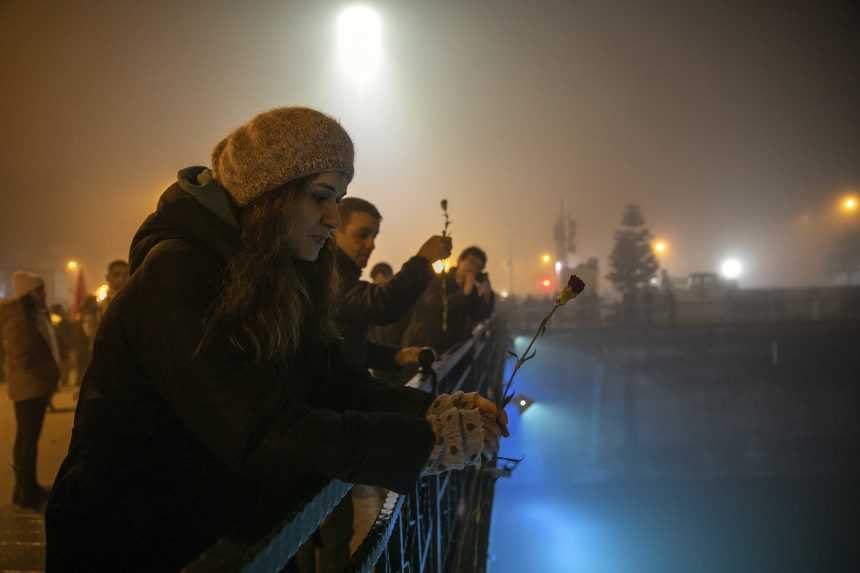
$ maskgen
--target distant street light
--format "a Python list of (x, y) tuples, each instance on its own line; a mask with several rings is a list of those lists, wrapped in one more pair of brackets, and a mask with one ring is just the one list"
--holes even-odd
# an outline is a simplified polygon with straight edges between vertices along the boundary
[(96, 297), (98, 302), (102, 302), (107, 298), (109, 290), (109, 286), (106, 284), (101, 284), (96, 291)]
[(353, 6), (346, 9), (339, 15), (337, 23), (337, 41), (339, 61), (347, 74), (353, 77), (356, 81), (363, 82), (374, 76), (381, 66), (382, 58), (382, 21), (379, 15), (371, 8), (366, 6)]
[(851, 196), (846, 198), (842, 202), (842, 210), (846, 213), (853, 213), (857, 211), (860, 205), (860, 201), (855, 197)]
[(555, 264), (554, 268), (556, 273), (561, 273), (563, 266), (562, 262), (560, 261), (556, 261)]
[(549, 254), (546, 254), (542, 255), (541, 259), (543, 263), (548, 264), (551, 262), (552, 258)]
[(66, 267), (68, 271), (72, 272), (76, 271), (79, 267), (79, 266), (78, 262), (74, 260), (71, 260), (67, 263)]
[(665, 241), (661, 240), (654, 243), (654, 251), (659, 255), (663, 255), (667, 253), (668, 249), (668, 245)]
[(739, 278), (743, 271), (743, 267), (740, 261), (733, 258), (729, 258), (724, 261), (721, 266), (721, 273), (724, 278), (731, 280)]
[(552, 283), (549, 279), (545, 279), (542, 281), (542, 285), (547, 288), (549, 288), (552, 284)]
[(446, 259), (444, 260), (439, 260), (433, 263), (432, 267), (436, 274), (440, 274), (444, 271), (450, 270), (451, 264), (451, 259)]

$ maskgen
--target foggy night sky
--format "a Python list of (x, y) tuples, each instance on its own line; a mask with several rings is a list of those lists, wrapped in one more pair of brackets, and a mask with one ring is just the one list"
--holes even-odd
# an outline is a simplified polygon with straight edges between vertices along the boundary
[(383, 20), (383, 65), (377, 77), (363, 88), (348, 79), (337, 62), (335, 23), (343, 2), (34, 2), (0, 0), (2, 92), (0, 109), (2, 193), (0, 267), (21, 264), (48, 251), (83, 260), (90, 282), (101, 278), (107, 260), (126, 256), (131, 236), (181, 167), (209, 163), (210, 150), (224, 135), (259, 112), (283, 105), (309, 105), (339, 118), (356, 142), (356, 177), (348, 193), (374, 201), (385, 216), (372, 263), (385, 259), (398, 267), (431, 234), (440, 231), (439, 199), (448, 197), (456, 252), (474, 242), (489, 250), (489, 272), (496, 290), (509, 288), (505, 261), (512, 246), (516, 292), (533, 291), (540, 270), (539, 255), (552, 247), (552, 228), (562, 198), (579, 226), (578, 255), (600, 257), (602, 275), (624, 204), (639, 203), (651, 230), (672, 244), (665, 265), (673, 275), (715, 269), (721, 257), (732, 254), (746, 262), (743, 286), (798, 285), (820, 282), (825, 252), (840, 224), (833, 206), (842, 193), (860, 188), (860, 11), (849, 2), (502, 2), (368, 2)]

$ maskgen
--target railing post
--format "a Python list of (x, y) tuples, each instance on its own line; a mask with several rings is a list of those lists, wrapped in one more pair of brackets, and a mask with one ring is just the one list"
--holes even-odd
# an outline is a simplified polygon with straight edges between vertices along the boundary
[(433, 507), (435, 515), (434, 518), (434, 550), (435, 550), (433, 570), (437, 573), (444, 573), (444, 568), (445, 564), (443, 548), (444, 534), (442, 526), (442, 518), (441, 487), (442, 479), (440, 475), (433, 476)]

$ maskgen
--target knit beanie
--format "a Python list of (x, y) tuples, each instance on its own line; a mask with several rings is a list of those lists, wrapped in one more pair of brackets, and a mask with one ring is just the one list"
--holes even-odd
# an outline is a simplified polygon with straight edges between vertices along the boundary
[(17, 271), (13, 273), (12, 279), (14, 292), (16, 297), (21, 297), (41, 287), (45, 284), (42, 278), (34, 274), (23, 271)]
[(260, 114), (231, 133), (213, 149), (211, 161), (215, 178), (229, 193), (239, 206), (244, 206), (265, 193), (296, 179), (325, 172), (338, 171), (352, 179), (354, 153), (353, 144), (348, 134), (337, 121), (316, 110), (300, 107), (282, 107)]

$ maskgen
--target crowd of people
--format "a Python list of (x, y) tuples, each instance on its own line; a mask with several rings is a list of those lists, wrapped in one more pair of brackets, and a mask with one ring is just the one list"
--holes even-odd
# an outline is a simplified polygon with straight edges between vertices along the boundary
[[(340, 123), (311, 108), (289, 107), (263, 112), (229, 134), (213, 148), (210, 167), (183, 168), (133, 238), (127, 265), (108, 268), (124, 282), (111, 291), (90, 325), (93, 342), (79, 394), (70, 446), (53, 485), (46, 507), (47, 571), (178, 571), (224, 534), (269, 522), (293, 507), (310, 486), (334, 478), (366, 486), (341, 505), (289, 565), (296, 571), (337, 571), (348, 557), (356, 517), (379, 508), (366, 502), (384, 490), (408, 491), (421, 476), (460, 470), (493, 458), (507, 432), (507, 414), (492, 401), (475, 393), (432, 394), (403, 385), (422, 352), (443, 353), (469, 337), (470, 328), (493, 313), (494, 295), (486, 273), (487, 254), (475, 245), (459, 251), (456, 266), (440, 276), (432, 264), (452, 256), (452, 237), (432, 235), (396, 273), (390, 264), (376, 264), (367, 281), (361, 278), (381, 233), (382, 214), (370, 201), (345, 196), (353, 175), (353, 142)], [(20, 273), (15, 278), (16, 297), (3, 306), (3, 336), (10, 396), (15, 402), (19, 436), (15, 441), (16, 503), (36, 508), (49, 493), (35, 481), (35, 453), (45, 409), (63, 374), (62, 352), (45, 304), (44, 283), (36, 276)]]
[(38, 483), (36, 472), (38, 445), (46, 411), (54, 409), (51, 398), (60, 387), (67, 387), (76, 394), (81, 378), (89, 363), (96, 331), (103, 311), (128, 279), (128, 263), (122, 259), (109, 263), (106, 279), (109, 289), (101, 303), (93, 296), (86, 297), (72, 312), (59, 303), (48, 306), (44, 279), (38, 275), (24, 271), (14, 272), (12, 278), (13, 297), (0, 303), (0, 345), (2, 360), (2, 378), (6, 385), (8, 397), (13, 401), (16, 426), (12, 459), (14, 479), (13, 504), (24, 509), (38, 509), (47, 501), (48, 490)]

